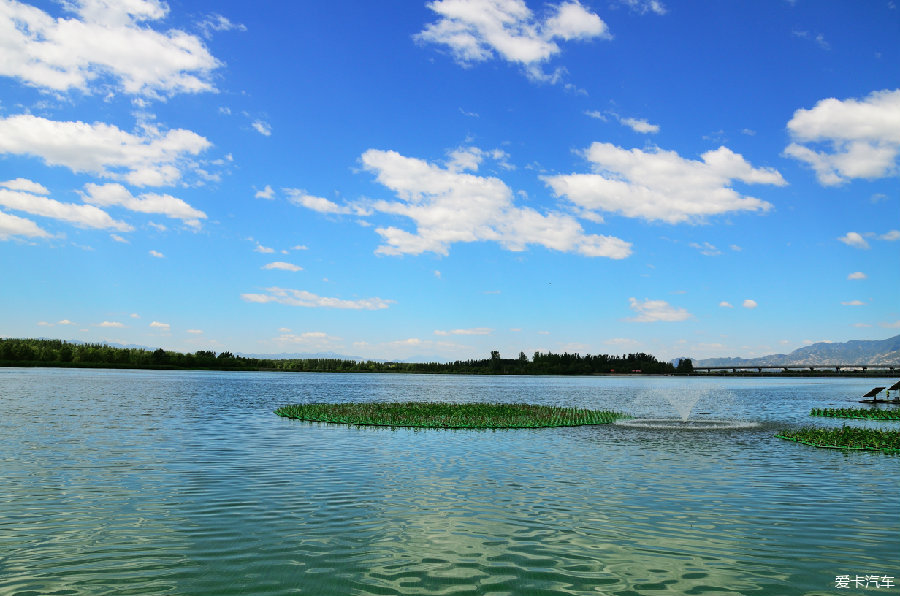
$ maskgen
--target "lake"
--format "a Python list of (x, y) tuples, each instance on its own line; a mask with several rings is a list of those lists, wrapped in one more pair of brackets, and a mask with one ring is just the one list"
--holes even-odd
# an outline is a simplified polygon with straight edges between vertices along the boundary
[[(813, 448), (772, 437), (775, 430), (794, 425), (841, 425), (841, 421), (809, 417), (810, 408), (854, 405), (861, 394), (888, 379), (605, 377), (501, 377), (0, 368), (0, 595), (93, 594), (385, 594), (896, 594), (900, 579), (900, 456)], [(620, 410), (637, 416), (676, 416), (666, 398), (697, 399), (691, 415), (759, 422), (754, 428), (711, 431), (683, 431), (605, 426), (514, 430), (422, 430), (340, 426), (288, 420), (272, 414), (281, 405), (309, 401), (508, 401)], [(897, 422), (845, 421), (897, 429)], [(838, 588), (838, 576), (849, 576), (849, 589)]]

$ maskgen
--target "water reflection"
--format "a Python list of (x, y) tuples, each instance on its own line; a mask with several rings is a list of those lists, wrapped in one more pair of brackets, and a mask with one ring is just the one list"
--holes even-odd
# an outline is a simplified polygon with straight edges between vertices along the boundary
[[(900, 499), (895, 456), (825, 451), (773, 439), (772, 432), (785, 424), (808, 423), (809, 408), (840, 403), (872, 380), (831, 382), (735, 379), (701, 385), (690, 379), (414, 377), (410, 376), (177, 373), (0, 369), (0, 570), (0, 593), (347, 594), (455, 594), (516, 593), (543, 594), (758, 593), (798, 594), (831, 592), (835, 575), (876, 572), (893, 576), (900, 567)], [(686, 433), (612, 426), (504, 431), (378, 429), (304, 423), (273, 416), (273, 408), (293, 401), (432, 399), (523, 401), (639, 412), (658, 391), (679, 391), (701, 392), (695, 410), (760, 422), (759, 428)]]

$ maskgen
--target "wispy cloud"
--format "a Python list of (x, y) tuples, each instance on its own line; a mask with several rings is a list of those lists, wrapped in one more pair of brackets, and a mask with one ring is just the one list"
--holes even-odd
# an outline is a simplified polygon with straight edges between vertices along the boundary
[(447, 331), (441, 330), (435, 330), (434, 334), (439, 336), (460, 335), (489, 335), (493, 332), (493, 328), (479, 327), (480, 328), (456, 329)]
[(261, 120), (256, 120), (251, 124), (252, 128), (262, 135), (267, 136), (271, 136), (272, 132), (271, 124)]
[(302, 267), (290, 263), (284, 262), (272, 262), (263, 266), (262, 268), (268, 270), (281, 270), (295, 272), (302, 270)]
[(266, 303), (273, 302), (286, 305), (313, 308), (330, 308), (360, 310), (378, 310), (387, 308), (395, 301), (378, 298), (372, 298), (349, 300), (331, 297), (323, 297), (304, 290), (288, 289), (276, 287), (266, 288), (266, 294), (246, 293), (240, 295), (243, 300), (253, 303)]

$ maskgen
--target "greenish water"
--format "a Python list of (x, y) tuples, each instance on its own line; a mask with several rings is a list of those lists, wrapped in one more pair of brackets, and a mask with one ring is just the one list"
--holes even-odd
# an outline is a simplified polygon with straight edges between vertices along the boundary
[[(851, 424), (895, 429), (897, 422), (811, 420), (811, 408), (849, 406), (878, 379), (748, 379), (489, 377), (0, 369), (0, 594), (872, 594), (898, 594), (900, 570), (900, 457), (878, 453), (820, 450), (773, 438), (776, 429), (804, 424)], [(299, 422), (272, 414), (279, 405), (308, 401), (507, 401), (618, 410), (640, 416), (677, 415), (666, 396), (695, 401), (692, 418), (736, 418), (758, 422), (758, 427), (720, 431), (678, 431), (610, 426), (493, 431), (366, 428)], [(893, 588), (836, 589), (838, 575), (894, 577)]]

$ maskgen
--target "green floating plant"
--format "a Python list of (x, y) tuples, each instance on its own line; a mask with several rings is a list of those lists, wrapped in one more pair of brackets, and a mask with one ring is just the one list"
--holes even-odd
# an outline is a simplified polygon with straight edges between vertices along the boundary
[(523, 404), (485, 403), (403, 402), (374, 403), (314, 403), (287, 405), (275, 410), (276, 415), (299, 420), (357, 425), (433, 428), (473, 428), (483, 429), (552, 427), (609, 424), (620, 418), (629, 417), (619, 412)]
[(808, 427), (792, 430), (787, 430), (776, 433), (776, 437), (817, 447), (862, 450), (883, 451), (887, 453), (900, 452), (900, 431), (889, 431), (876, 429), (845, 426), (839, 428), (826, 428)]
[(871, 408), (814, 408), (811, 412), (811, 416), (857, 419), (886, 420), (900, 420), (900, 410), (886, 410)]

